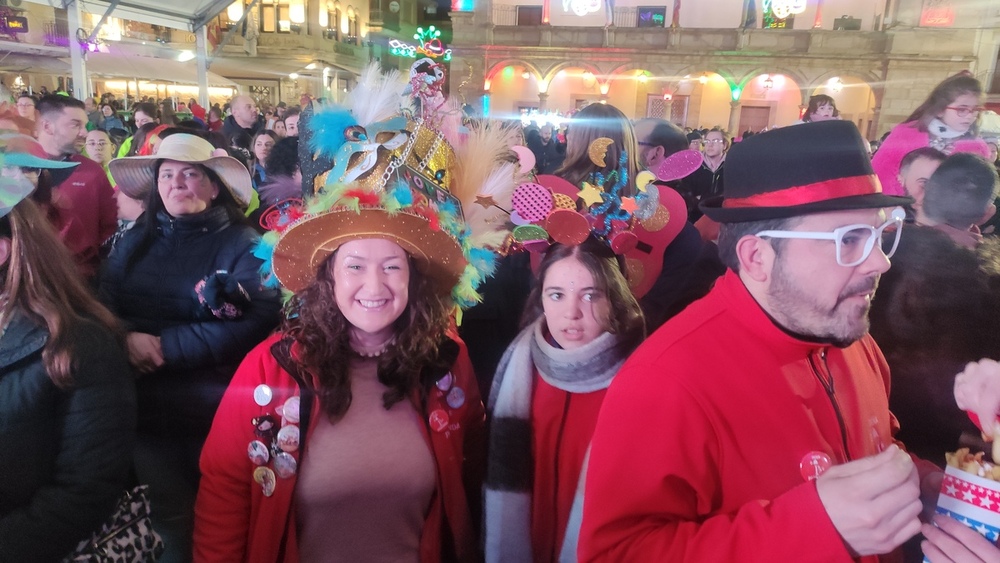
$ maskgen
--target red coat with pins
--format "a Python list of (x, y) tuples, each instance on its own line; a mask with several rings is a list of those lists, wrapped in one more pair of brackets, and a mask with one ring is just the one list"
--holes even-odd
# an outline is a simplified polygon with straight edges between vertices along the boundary
[[(294, 563), (299, 561), (296, 533), (297, 528), (294, 495), (297, 474), (285, 479), (276, 477), (274, 492), (268, 498), (253, 478), (255, 466), (249, 458), (247, 448), (251, 441), (258, 440), (252, 419), (269, 414), (278, 422), (282, 418), (275, 410), (290, 397), (300, 395), (300, 385), (280, 364), (272, 353), (272, 347), (282, 339), (280, 333), (267, 339), (250, 352), (235, 375), (220, 405), (201, 455), (202, 476), (196, 504), (194, 560), (199, 563), (215, 562)], [(478, 492), (481, 485), (483, 440), (485, 413), (465, 347), (459, 340), (461, 348), (458, 358), (451, 370), (455, 386), (465, 390), (466, 402), (456, 409), (446, 403), (446, 392), (433, 387), (424, 407), (414, 398), (416, 408), (427, 421), (431, 413), (447, 412), (450, 425), (438, 431), (424, 425), (424, 434), (437, 466), (437, 486), (424, 527), (420, 544), (421, 563), (453, 560), (441, 554), (453, 554), (456, 562), (478, 561), (478, 531), (474, 524), (469, 503), (478, 501), (478, 497), (469, 495), (468, 491)], [(254, 390), (264, 383), (274, 393), (269, 403), (262, 407), (254, 401)], [(323, 415), (316, 399), (311, 408), (311, 421)], [(292, 454), (301, 468), (302, 447)], [(300, 441), (307, 444), (308, 435)]]

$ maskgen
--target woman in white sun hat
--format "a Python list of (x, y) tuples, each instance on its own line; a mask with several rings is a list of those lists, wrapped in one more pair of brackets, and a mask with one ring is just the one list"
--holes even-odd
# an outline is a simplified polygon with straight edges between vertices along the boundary
[(135, 464), (140, 483), (149, 484), (154, 526), (163, 536), (168, 550), (161, 561), (182, 561), (190, 559), (194, 501), (199, 479), (198, 456), (220, 399), (241, 359), (277, 325), (280, 306), (278, 290), (261, 288), (259, 271), (262, 261), (250, 254), (259, 239), (242, 214), (253, 194), (248, 169), (230, 156), (214, 156), (212, 144), (193, 134), (176, 134), (163, 139), (155, 155), (116, 159), (109, 166), (119, 188), (127, 195), (145, 201), (146, 212), (116, 246), (101, 278), (100, 299), (126, 323), (129, 358), (137, 373), (140, 412)]

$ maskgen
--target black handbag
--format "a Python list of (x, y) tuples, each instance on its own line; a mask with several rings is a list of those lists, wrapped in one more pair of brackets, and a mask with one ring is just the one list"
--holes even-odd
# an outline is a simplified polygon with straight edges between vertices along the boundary
[(62, 563), (114, 563), (155, 562), (164, 551), (164, 545), (161, 537), (152, 528), (150, 517), (150, 503), (147, 492), (148, 486), (143, 485), (125, 492), (112, 516), (90, 537), (80, 542), (72, 554), (65, 558)]

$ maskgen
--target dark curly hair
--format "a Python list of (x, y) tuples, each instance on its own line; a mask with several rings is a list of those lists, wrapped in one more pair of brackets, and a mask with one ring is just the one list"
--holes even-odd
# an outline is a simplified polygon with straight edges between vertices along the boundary
[[(282, 332), (299, 346), (294, 360), (300, 370), (313, 375), (318, 383), (316, 393), (325, 412), (333, 419), (345, 414), (352, 401), (348, 358), (354, 353), (349, 342), (351, 325), (337, 305), (332, 270), (338, 252), (334, 252), (318, 267), (315, 280), (307, 287), (293, 296), (286, 305)], [(409, 303), (394, 324), (394, 342), (378, 359), (378, 380), (389, 388), (382, 397), (386, 409), (408, 397), (414, 390), (418, 390), (422, 399), (426, 398), (433, 384), (432, 375), (442, 373), (451, 367), (454, 358), (442, 353), (443, 343), (447, 342), (452, 304), (449, 298), (437, 289), (428, 275), (420, 270), (415, 261), (407, 253), (409, 264)]]
[(268, 176), (277, 175), (291, 177), (299, 167), (298, 160), (298, 137), (286, 137), (277, 141), (265, 161), (264, 166)]

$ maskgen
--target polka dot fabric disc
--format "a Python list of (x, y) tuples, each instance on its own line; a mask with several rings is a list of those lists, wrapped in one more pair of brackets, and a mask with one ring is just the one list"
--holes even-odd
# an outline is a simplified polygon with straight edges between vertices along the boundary
[(526, 183), (520, 185), (513, 194), (512, 203), (519, 216), (529, 221), (534, 222), (540, 221), (546, 218), (553, 208), (553, 198), (552, 194), (548, 189), (541, 185), (536, 183)]
[(559, 209), (575, 210), (576, 207), (573, 198), (567, 195), (559, 193), (553, 194), (554, 202), (554, 208)]

